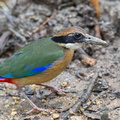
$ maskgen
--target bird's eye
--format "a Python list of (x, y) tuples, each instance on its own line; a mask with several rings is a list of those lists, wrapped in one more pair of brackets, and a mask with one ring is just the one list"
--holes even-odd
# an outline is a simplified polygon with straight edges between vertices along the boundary
[(75, 33), (74, 35), (75, 39), (80, 39), (82, 36), (82, 34), (80, 33)]

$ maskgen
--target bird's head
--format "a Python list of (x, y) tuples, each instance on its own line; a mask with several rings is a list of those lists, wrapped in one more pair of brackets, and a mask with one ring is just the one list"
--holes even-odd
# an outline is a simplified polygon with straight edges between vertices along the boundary
[(78, 49), (84, 45), (82, 44), (88, 43), (102, 45), (107, 45), (107, 42), (104, 41), (100, 39), (87, 34), (85, 32), (82, 28), (72, 27), (71, 28), (67, 28), (62, 30), (58, 33), (52, 37), (52, 40), (58, 44), (59, 45), (65, 48), (70, 49), (74, 49), (74, 50)]

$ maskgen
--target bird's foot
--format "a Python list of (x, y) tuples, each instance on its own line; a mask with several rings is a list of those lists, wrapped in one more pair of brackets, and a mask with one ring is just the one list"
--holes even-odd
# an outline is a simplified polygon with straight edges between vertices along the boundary
[(69, 92), (68, 91), (58, 88), (57, 88), (50, 86), (42, 84), (38, 84), (36, 85), (44, 86), (50, 89), (54, 92), (61, 95), (67, 95), (65, 94)]
[(36, 111), (45, 112), (51, 112), (49, 110), (40, 108), (35, 105), (36, 106), (32, 106), (33, 108), (27, 112), (25, 113), (28, 114), (29, 114), (36, 110)]
[(52, 91), (61, 95), (66, 95), (67, 92), (68, 94), (68, 91), (58, 88), (52, 87), (51, 89)]
[(50, 110), (44, 109), (38, 107), (28, 98), (24, 92), (20, 92), (23, 97), (24, 95), (24, 98), (28, 101), (32, 108), (30, 111), (26, 112), (26, 114), (29, 114), (33, 112), (34, 110), (42, 112), (45, 111), (46, 112), (50, 112)]

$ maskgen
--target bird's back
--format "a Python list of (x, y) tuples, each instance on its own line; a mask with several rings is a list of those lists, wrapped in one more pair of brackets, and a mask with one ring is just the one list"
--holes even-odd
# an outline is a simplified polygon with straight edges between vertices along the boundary
[[(0, 64), (0, 75), (1, 77), (10, 78), (15, 78), (20, 77), (29, 76), (33, 74), (33, 75), (36, 73), (29, 71), (35, 68), (37, 68), (41, 66), (45, 66), (49, 65), (58, 59), (64, 56), (63, 48), (59, 46), (49, 38), (45, 38), (34, 42), (24, 47), (16, 52), (10, 57)], [(28, 71), (30, 72), (27, 72)]]

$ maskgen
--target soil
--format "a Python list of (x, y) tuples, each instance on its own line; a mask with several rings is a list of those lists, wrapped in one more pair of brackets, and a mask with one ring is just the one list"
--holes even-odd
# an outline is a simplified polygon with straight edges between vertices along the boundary
[[(59, 76), (45, 84), (66, 90), (70, 92), (65, 95), (55, 94), (50, 90), (42, 86), (35, 85), (31, 85), (23, 87), (23, 90), (26, 94), (38, 107), (51, 110), (53, 111), (49, 113), (45, 112), (36, 112), (26, 115), (25, 113), (31, 109), (31, 107), (24, 98), (20, 96), (19, 92), (16, 90), (16, 86), (8, 83), (0, 83), (0, 120), (51, 120), (58, 119), (66, 113), (88, 87), (90, 83), (90, 79), (87, 79), (99, 70), (99, 74), (94, 87), (89, 98), (86, 103), (83, 104), (80, 109), (82, 110), (77, 113), (75, 113), (68, 119), (71, 120), (120, 120), (120, 0), (100, 0), (100, 7), (101, 15), (99, 21), (97, 18), (93, 6), (87, 0), (86, 2), (75, 0), (67, 0), (49, 1), (43, 2), (38, 0), (32, 1), (34, 0), (13, 0), (11, 3), (7, 0), (6, 3), (6, 7), (1, 6), (6, 10), (6, 13), (0, 10), (0, 45), (0, 51), (1, 61), (10, 56), (17, 50), (29, 43), (44, 37), (49, 37), (57, 33), (60, 29), (72, 26), (80, 26), (85, 29), (88, 34), (95, 36), (100, 37), (109, 43), (109, 46), (105, 47), (103, 46), (87, 45), (83, 47), (84, 51), (92, 58), (97, 59), (97, 64), (90, 66), (83, 65), (81, 61), (78, 57), (79, 53), (76, 51), (72, 61), (66, 69)], [(92, 102), (90, 106), (85, 109), (84, 108), (88, 103), (96, 97), (99, 97)], [(42, 25), (40, 29), (34, 33), (32, 32), (41, 25)], [(99, 27), (101, 35), (95, 29), (96, 26)], [(51, 19), (44, 24), (43, 24), (49, 17)], [(53, 15), (52, 18), (49, 16)]]

